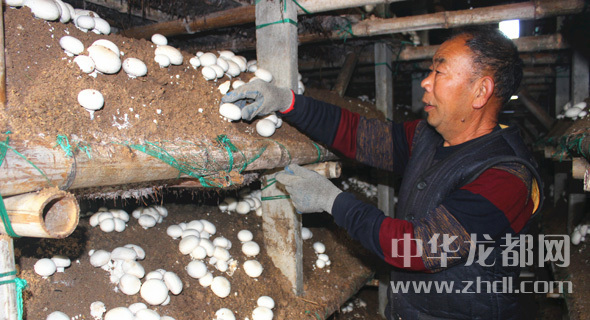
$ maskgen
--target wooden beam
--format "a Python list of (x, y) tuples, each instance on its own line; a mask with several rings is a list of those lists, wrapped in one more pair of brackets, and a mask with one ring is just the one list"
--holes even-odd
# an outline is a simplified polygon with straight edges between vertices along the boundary
[[(345, 30), (333, 30), (326, 33), (300, 34), (299, 39), (300, 44), (332, 40), (340, 40), (358, 37), (365, 37), (406, 32), (411, 31), (455, 28), (464, 26), (488, 24), (510, 19), (519, 19), (523, 20), (536, 19), (565, 14), (573, 14), (581, 12), (584, 7), (584, 0), (560, 0), (557, 7), (554, 0), (541, 0), (495, 6), (476, 8), (468, 10), (449, 11), (420, 15), (386, 19), (376, 19), (364, 20), (352, 25)], [(405, 53), (413, 57), (400, 57), (401, 60), (424, 59), (432, 57), (437, 48), (433, 46), (417, 47), (413, 50), (409, 50)], [(232, 46), (232, 50), (237, 51), (253, 50), (252, 41), (246, 39), (235, 42), (215, 45), (218, 49), (226, 46), (227, 50)], [(523, 47), (528, 44), (546, 46), (538, 41), (521, 44), (522, 51), (537, 51), (541, 49), (534, 47)], [(560, 49), (563, 45), (562, 37), (552, 39)]]
[[(21, 194), (40, 190), (48, 186), (57, 186), (63, 189), (72, 189), (107, 186), (183, 178), (199, 181), (194, 175), (202, 175), (207, 179), (222, 187), (223, 179), (217, 180), (216, 175), (221, 171), (230, 169), (230, 156), (224, 147), (215, 148), (216, 142), (202, 141), (162, 144), (161, 147), (168, 152), (167, 156), (180, 161), (189, 161), (202, 168), (203, 172), (180, 172), (180, 168), (139, 150), (125, 145), (110, 144), (106, 146), (94, 145), (89, 146), (91, 158), (82, 153), (68, 158), (60, 148), (54, 148), (54, 142), (24, 141), (11, 137), (5, 158), (0, 167), (0, 195), (5, 196)], [(271, 169), (293, 163), (303, 164), (334, 159), (337, 157), (323, 147), (315, 144), (285, 141), (274, 142), (269, 139), (249, 140), (228, 137), (240, 152), (233, 153), (233, 169), (228, 174), (237, 174), (249, 159), (257, 159), (246, 166), (245, 170)], [(22, 157), (11, 150), (19, 151)]]
[[(150, 38), (152, 34), (159, 33), (167, 36), (171, 36), (183, 34), (190, 34), (202, 31), (218, 28), (228, 27), (247, 23), (251, 23), (255, 21), (255, 6), (245, 6), (216, 12), (203, 16), (190, 19), (186, 18), (173, 21), (169, 21), (146, 26), (134, 27), (121, 32), (126, 36), (136, 38)], [(303, 0), (298, 2), (301, 7), (296, 8), (298, 15), (305, 14), (308, 12), (312, 14), (316, 13), (336, 10), (374, 4), (395, 2), (404, 0), (328, 0)], [(99, 2), (117, 2), (113, 0), (92, 0)]]
[[(0, 105), (3, 109), (6, 102), (6, 69), (5, 61), (4, 26), (4, 20), (0, 18)], [(3, 9), (0, 5), (0, 16), (4, 17), (3, 13)]]
[(357, 63), (358, 58), (358, 54), (356, 50), (352, 50), (347, 54), (342, 68), (339, 74), (333, 89), (340, 97), (343, 97), (350, 82), (352, 75)]
[[(519, 52), (522, 52), (521, 57), (525, 63), (536, 64), (549, 64), (557, 62), (559, 55), (548, 53), (541, 54), (535, 53), (525, 53), (527, 52), (546, 51), (567, 49), (569, 46), (560, 34), (547, 35), (524, 37), (513, 40), (516, 45)], [(404, 47), (396, 61), (407, 61), (431, 59), (435, 52), (441, 46), (437, 45), (431, 45), (433, 46)], [(299, 70), (304, 71), (328, 68), (340, 68), (344, 60), (341, 56), (329, 61), (317, 60), (299, 60)], [(375, 64), (372, 52), (367, 51), (360, 54), (358, 60), (359, 65)], [(417, 67), (427, 70), (430, 65), (430, 61), (419, 61)]]
[(553, 127), (554, 120), (530, 95), (527, 90), (523, 88), (518, 93), (519, 98), (527, 108), (539, 121), (548, 131)]

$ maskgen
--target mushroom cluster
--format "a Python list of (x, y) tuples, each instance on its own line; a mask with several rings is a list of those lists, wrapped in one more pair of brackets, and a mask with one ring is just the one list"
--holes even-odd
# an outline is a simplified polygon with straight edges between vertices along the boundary
[(343, 190), (347, 190), (352, 186), (353, 186), (361, 192), (365, 194), (365, 196), (369, 198), (373, 198), (377, 196), (377, 192), (378, 192), (377, 186), (371, 184), (360, 180), (357, 178), (353, 177), (349, 177), (347, 180), (342, 182), (342, 188)]
[(246, 188), (241, 191), (239, 195), (239, 199), (232, 197), (226, 197), (222, 203), (218, 206), (221, 211), (230, 213), (235, 211), (240, 214), (246, 214), (253, 210), (255, 210), (257, 216), (262, 216), (261, 200), (262, 190), (257, 190), (251, 191)]
[(168, 316), (161, 316), (157, 311), (150, 309), (143, 303), (140, 302), (129, 305), (129, 307), (117, 307), (110, 310), (105, 314), (104, 320), (132, 320), (141, 319), (172, 320), (176, 320), (172, 317)]
[(340, 311), (345, 314), (353, 311), (355, 307), (358, 307), (363, 308), (367, 306), (366, 302), (360, 299), (355, 299), (353, 302), (352, 300), (347, 302), (341, 307)]
[(326, 248), (324, 244), (320, 242), (316, 242), (313, 244), (313, 248), (317, 256), (317, 261), (316, 259), (315, 265), (316, 267), (321, 269), (331, 264), (331, 262), (328, 255), (326, 253), (325, 255)]
[(590, 234), (590, 225), (586, 224), (578, 224), (574, 229), (570, 238), (572, 244), (577, 245), (585, 241), (585, 236), (589, 234)]
[(99, 226), (101, 230), (108, 233), (113, 231), (122, 232), (126, 229), (126, 224), (129, 220), (129, 214), (125, 211), (121, 209), (109, 209), (102, 207), (96, 213), (92, 214), (89, 220), (89, 224), (93, 227)]
[(573, 120), (577, 120), (579, 118), (583, 118), (589, 113), (586, 111), (587, 103), (583, 101), (578, 103), (577, 103), (572, 106), (571, 102), (566, 103), (563, 107), (563, 112), (555, 117), (559, 119), (569, 118)]
[(51, 258), (44, 258), (40, 259), (35, 263), (34, 267), (34, 271), (39, 275), (46, 278), (52, 275), (56, 272), (64, 272), (65, 268), (69, 267), (71, 265), (71, 261), (68, 257), (60, 255), (56, 255)]
[(135, 209), (132, 213), (132, 215), (144, 229), (147, 229), (153, 227), (158, 223), (161, 223), (168, 214), (168, 212), (166, 208), (162, 206), (158, 205), (153, 205), (148, 207), (142, 207)]

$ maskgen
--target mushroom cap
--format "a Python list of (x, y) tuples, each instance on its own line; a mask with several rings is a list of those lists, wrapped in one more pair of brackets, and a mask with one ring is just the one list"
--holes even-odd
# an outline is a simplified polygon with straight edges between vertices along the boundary
[(159, 305), (166, 301), (166, 299), (168, 296), (168, 289), (164, 281), (156, 279), (152, 279), (145, 281), (141, 287), (140, 292), (141, 297), (147, 302), (152, 305)]
[(99, 34), (102, 34), (107, 35), (111, 33), (111, 27), (109, 23), (105, 20), (99, 17), (93, 17), (95, 23), (93, 31)]
[(140, 290), (141, 286), (141, 281), (137, 276), (130, 274), (125, 273), (119, 280), (119, 282), (118, 286), (121, 292), (122, 292), (127, 295), (133, 295), (137, 294)]
[(78, 15), (74, 20), (74, 24), (80, 29), (85, 32), (94, 28), (95, 27), (95, 23), (94, 18), (87, 15)]
[(256, 124), (256, 130), (259, 135), (265, 137), (269, 137), (273, 135), (276, 130), (276, 125), (271, 120), (265, 119), (260, 119)]
[(118, 72), (121, 68), (122, 64), (120, 59), (117, 53), (106, 47), (98, 44), (94, 44), (88, 48), (89, 55), (94, 61), (96, 66), (96, 70), (106, 74), (114, 74)]
[(217, 58), (214, 53), (209, 52), (205, 53), (198, 57), (201, 63), (201, 66), (205, 67), (215, 65), (217, 61)]
[(52, 0), (25, 0), (23, 5), (30, 8), (33, 15), (37, 18), (46, 20), (51, 21), (59, 19), (61, 14), (59, 5)]
[(51, 276), (52, 275), (56, 272), (57, 268), (55, 264), (51, 259), (47, 258), (42, 258), (37, 261), (34, 266), (34, 271), (39, 275), (45, 277)]
[(147, 308), (145, 309), (138, 310), (136, 314), (135, 315), (136, 318), (134, 319), (149, 320), (160, 320), (161, 318), (159, 314), (154, 310), (148, 309)]
[(126, 247), (116, 247), (111, 253), (111, 259), (114, 260), (135, 260), (137, 257), (137, 253), (134, 249)]
[(255, 308), (252, 313), (252, 319), (255, 320), (272, 320), (274, 316), (274, 315), (271, 309), (270, 309), (266, 307), (260, 306), (256, 308)]
[(171, 62), (170, 63), (170, 59), (167, 55), (161, 54), (156, 54), (154, 58), (155, 62), (157, 62), (161, 68), (164, 68), (169, 66)]
[(200, 220), (203, 225), (203, 230), (207, 232), (211, 235), (214, 235), (216, 232), (216, 228), (214, 224), (207, 220), (203, 219)]
[(247, 241), (242, 244), (242, 251), (246, 256), (251, 257), (258, 255), (260, 251), (260, 247), (256, 242), (252, 241)]
[(259, 261), (253, 260), (249, 260), (245, 262), (244, 262), (243, 266), (244, 270), (249, 277), (255, 278), (261, 275), (263, 268)]
[(167, 39), (164, 35), (157, 33), (155, 34), (153, 34), (151, 38), (152, 43), (156, 44), (157, 45), (166, 45), (168, 44), (168, 40)]
[(164, 274), (163, 279), (167, 287), (170, 291), (172, 294), (177, 295), (181, 293), (183, 288), (183, 284), (180, 278), (176, 273), (169, 271), (168, 271)]
[(271, 82), (273, 78), (272, 74), (268, 71), (264, 69), (260, 68), (258, 68), (255, 72), (255, 76), (266, 82)]
[(66, 23), (70, 21), (71, 19), (71, 15), (70, 11), (66, 5), (62, 0), (55, 0), (56, 4), (60, 7), (60, 22), (62, 23)]
[(252, 240), (253, 239), (253, 235), (251, 231), (247, 230), (240, 230), (237, 235), (238, 239), (242, 242), (247, 242)]
[(102, 266), (107, 264), (110, 260), (110, 253), (104, 250), (96, 250), (90, 257), (90, 263), (95, 267), (102, 267)]
[(315, 242), (313, 245), (313, 249), (314, 249), (316, 253), (325, 253), (326, 248), (324, 244), (320, 242)]
[(109, 310), (105, 315), (104, 320), (132, 320), (136, 317), (134, 315), (128, 308), (124, 307), (119, 307)]
[(146, 75), (148, 70), (146, 65), (142, 60), (135, 58), (127, 58), (123, 61), (122, 66), (123, 69), (129, 76), (134, 77), (139, 77), (144, 76)]
[(275, 303), (273, 299), (271, 297), (267, 296), (262, 296), (258, 298), (257, 303), (258, 306), (262, 306), (268, 308), (268, 309), (272, 309), (275, 307)]
[(91, 46), (95, 45), (99, 45), (107, 48), (114, 52), (119, 58), (120, 54), (120, 51), (117, 45), (111, 41), (106, 39), (100, 39), (95, 41), (94, 41)]
[(235, 121), (240, 120), (242, 117), (241, 109), (236, 105), (231, 103), (224, 103), (220, 105), (219, 112), (221, 115), (230, 120)]
[(231, 290), (231, 286), (230, 282), (224, 277), (222, 276), (218, 276), (212, 279), (211, 288), (214, 294), (215, 294), (221, 298), (225, 298), (226, 297), (230, 294)]
[(170, 59), (170, 63), (174, 65), (181, 65), (183, 62), (183, 57), (181, 52), (177, 49), (171, 46), (167, 45), (161, 45), (156, 48), (155, 53), (156, 55), (160, 54), (165, 55)]
[(58, 268), (65, 268), (70, 266), (71, 264), (71, 260), (66, 256), (60, 255), (56, 255), (51, 258), (51, 259)]
[(215, 314), (216, 318), (215, 320), (234, 320), (236, 319), (235, 316), (231, 310), (227, 308), (222, 308), (218, 310), (217, 310)]
[(88, 56), (84, 55), (79, 55), (75, 57), (73, 61), (77, 64), (81, 71), (85, 73), (90, 73), (94, 71), (95, 69), (95, 65), (94, 60)]
[(192, 261), (187, 265), (186, 270), (189, 276), (193, 278), (199, 279), (206, 275), (208, 271), (207, 272), (207, 267), (205, 263), (203, 261), (197, 260), (193, 260), (195, 261)]
[(66, 51), (72, 54), (77, 55), (78, 55), (84, 51), (84, 44), (78, 39), (72, 36), (63, 36), (59, 41), (61, 47)]
[(70, 320), (70, 317), (66, 314), (60, 311), (55, 311), (53, 312), (47, 316), (46, 320)]

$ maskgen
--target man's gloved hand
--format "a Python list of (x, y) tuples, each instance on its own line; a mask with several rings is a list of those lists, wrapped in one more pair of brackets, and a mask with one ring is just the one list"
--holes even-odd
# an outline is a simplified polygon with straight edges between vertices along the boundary
[(292, 90), (285, 88), (281, 88), (261, 80), (255, 80), (245, 84), (234, 90), (227, 93), (221, 100), (222, 103), (233, 103), (239, 106), (242, 110), (242, 119), (249, 121), (253, 119), (256, 115), (264, 115), (279, 111), (285, 111), (290, 108), (294, 97)]
[(321, 212), (324, 211), (331, 213), (334, 202), (336, 198), (342, 191), (326, 178), (315, 172), (294, 164), (286, 166), (285, 170), (277, 174), (276, 180), (285, 186), (287, 192), (290, 194), (292, 202), (297, 211), (301, 213)]

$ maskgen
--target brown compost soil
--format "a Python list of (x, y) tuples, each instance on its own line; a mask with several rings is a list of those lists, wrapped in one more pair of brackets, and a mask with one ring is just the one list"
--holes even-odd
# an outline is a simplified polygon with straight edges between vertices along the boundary
[[(264, 249), (260, 218), (251, 213), (245, 216), (220, 212), (215, 205), (200, 203), (182, 204), (162, 203), (169, 209), (169, 216), (154, 228), (143, 230), (132, 217), (125, 232), (108, 234), (89, 225), (87, 216), (82, 218), (74, 233), (64, 240), (26, 238), (14, 239), (18, 276), (27, 280), (28, 286), (24, 293), (24, 319), (43, 320), (53, 311), (59, 310), (76, 319), (91, 319), (89, 305), (95, 301), (103, 301), (108, 309), (143, 301), (139, 295), (128, 296), (116, 291), (106, 271), (89, 265), (88, 251), (92, 249), (112, 250), (116, 247), (131, 243), (141, 246), (148, 254), (141, 263), (147, 272), (160, 268), (176, 272), (185, 284), (181, 295), (171, 297), (170, 305), (151, 307), (163, 315), (169, 315), (177, 319), (213, 319), (216, 310), (223, 307), (232, 309), (239, 319), (250, 318), (259, 296), (268, 295), (276, 300), (275, 319), (323, 319), (330, 315), (372, 275), (371, 256), (328, 220), (324, 225), (313, 228), (314, 238), (304, 242), (305, 295), (296, 298), (286, 280), (271, 262)], [(212, 141), (218, 136), (259, 138), (255, 132), (255, 123), (240, 122), (230, 123), (220, 118), (218, 108), (221, 95), (217, 86), (229, 79), (225, 77), (215, 82), (204, 80), (201, 73), (187, 64), (194, 53), (183, 52), (185, 64), (161, 69), (153, 60), (155, 46), (150, 41), (127, 38), (114, 34), (108, 36), (82, 32), (70, 23), (49, 22), (33, 18), (28, 8), (6, 8), (4, 14), (6, 61), (6, 105), (0, 112), (0, 133), (10, 132), (9, 138), (55, 146), (58, 134), (90, 144), (175, 140)], [(230, 252), (239, 263), (239, 268), (230, 279), (232, 290), (230, 297), (221, 299), (189, 277), (184, 269), (190, 259), (178, 252), (178, 240), (173, 240), (165, 234), (168, 225), (196, 219), (208, 219), (217, 225), (219, 234), (231, 240), (234, 245)], [(94, 77), (84, 74), (59, 46), (59, 39), (66, 35), (77, 37), (87, 47), (97, 39), (107, 39), (115, 43), (124, 54), (122, 58), (133, 57), (143, 60), (148, 68), (148, 76), (132, 79), (122, 71), (114, 75), (98, 74)], [(250, 229), (263, 250), (257, 258), (265, 266), (262, 276), (256, 279), (248, 277), (241, 267), (245, 260), (235, 234), (242, 229)], [(312, 94), (368, 117), (384, 117), (370, 104), (354, 98), (340, 98), (331, 93), (320, 90), (310, 90)], [(33, 268), (36, 260), (62, 253), (72, 259), (72, 266), (45, 279), (34, 273)], [(105, 98), (105, 106), (96, 112), (94, 120), (77, 102), (78, 91), (89, 88), (98, 89)], [(316, 270), (313, 266), (315, 255), (312, 248), (313, 241), (325, 242), (332, 262), (330, 267)], [(272, 137), (278, 141), (310, 141), (307, 137), (286, 123)], [(351, 313), (338, 315), (337, 319), (376, 319), (375, 303)], [(244, 73), (237, 78), (247, 81), (252, 75)], [(129, 212), (140, 204), (124, 204)], [(214, 275), (222, 274), (215, 270)]]

